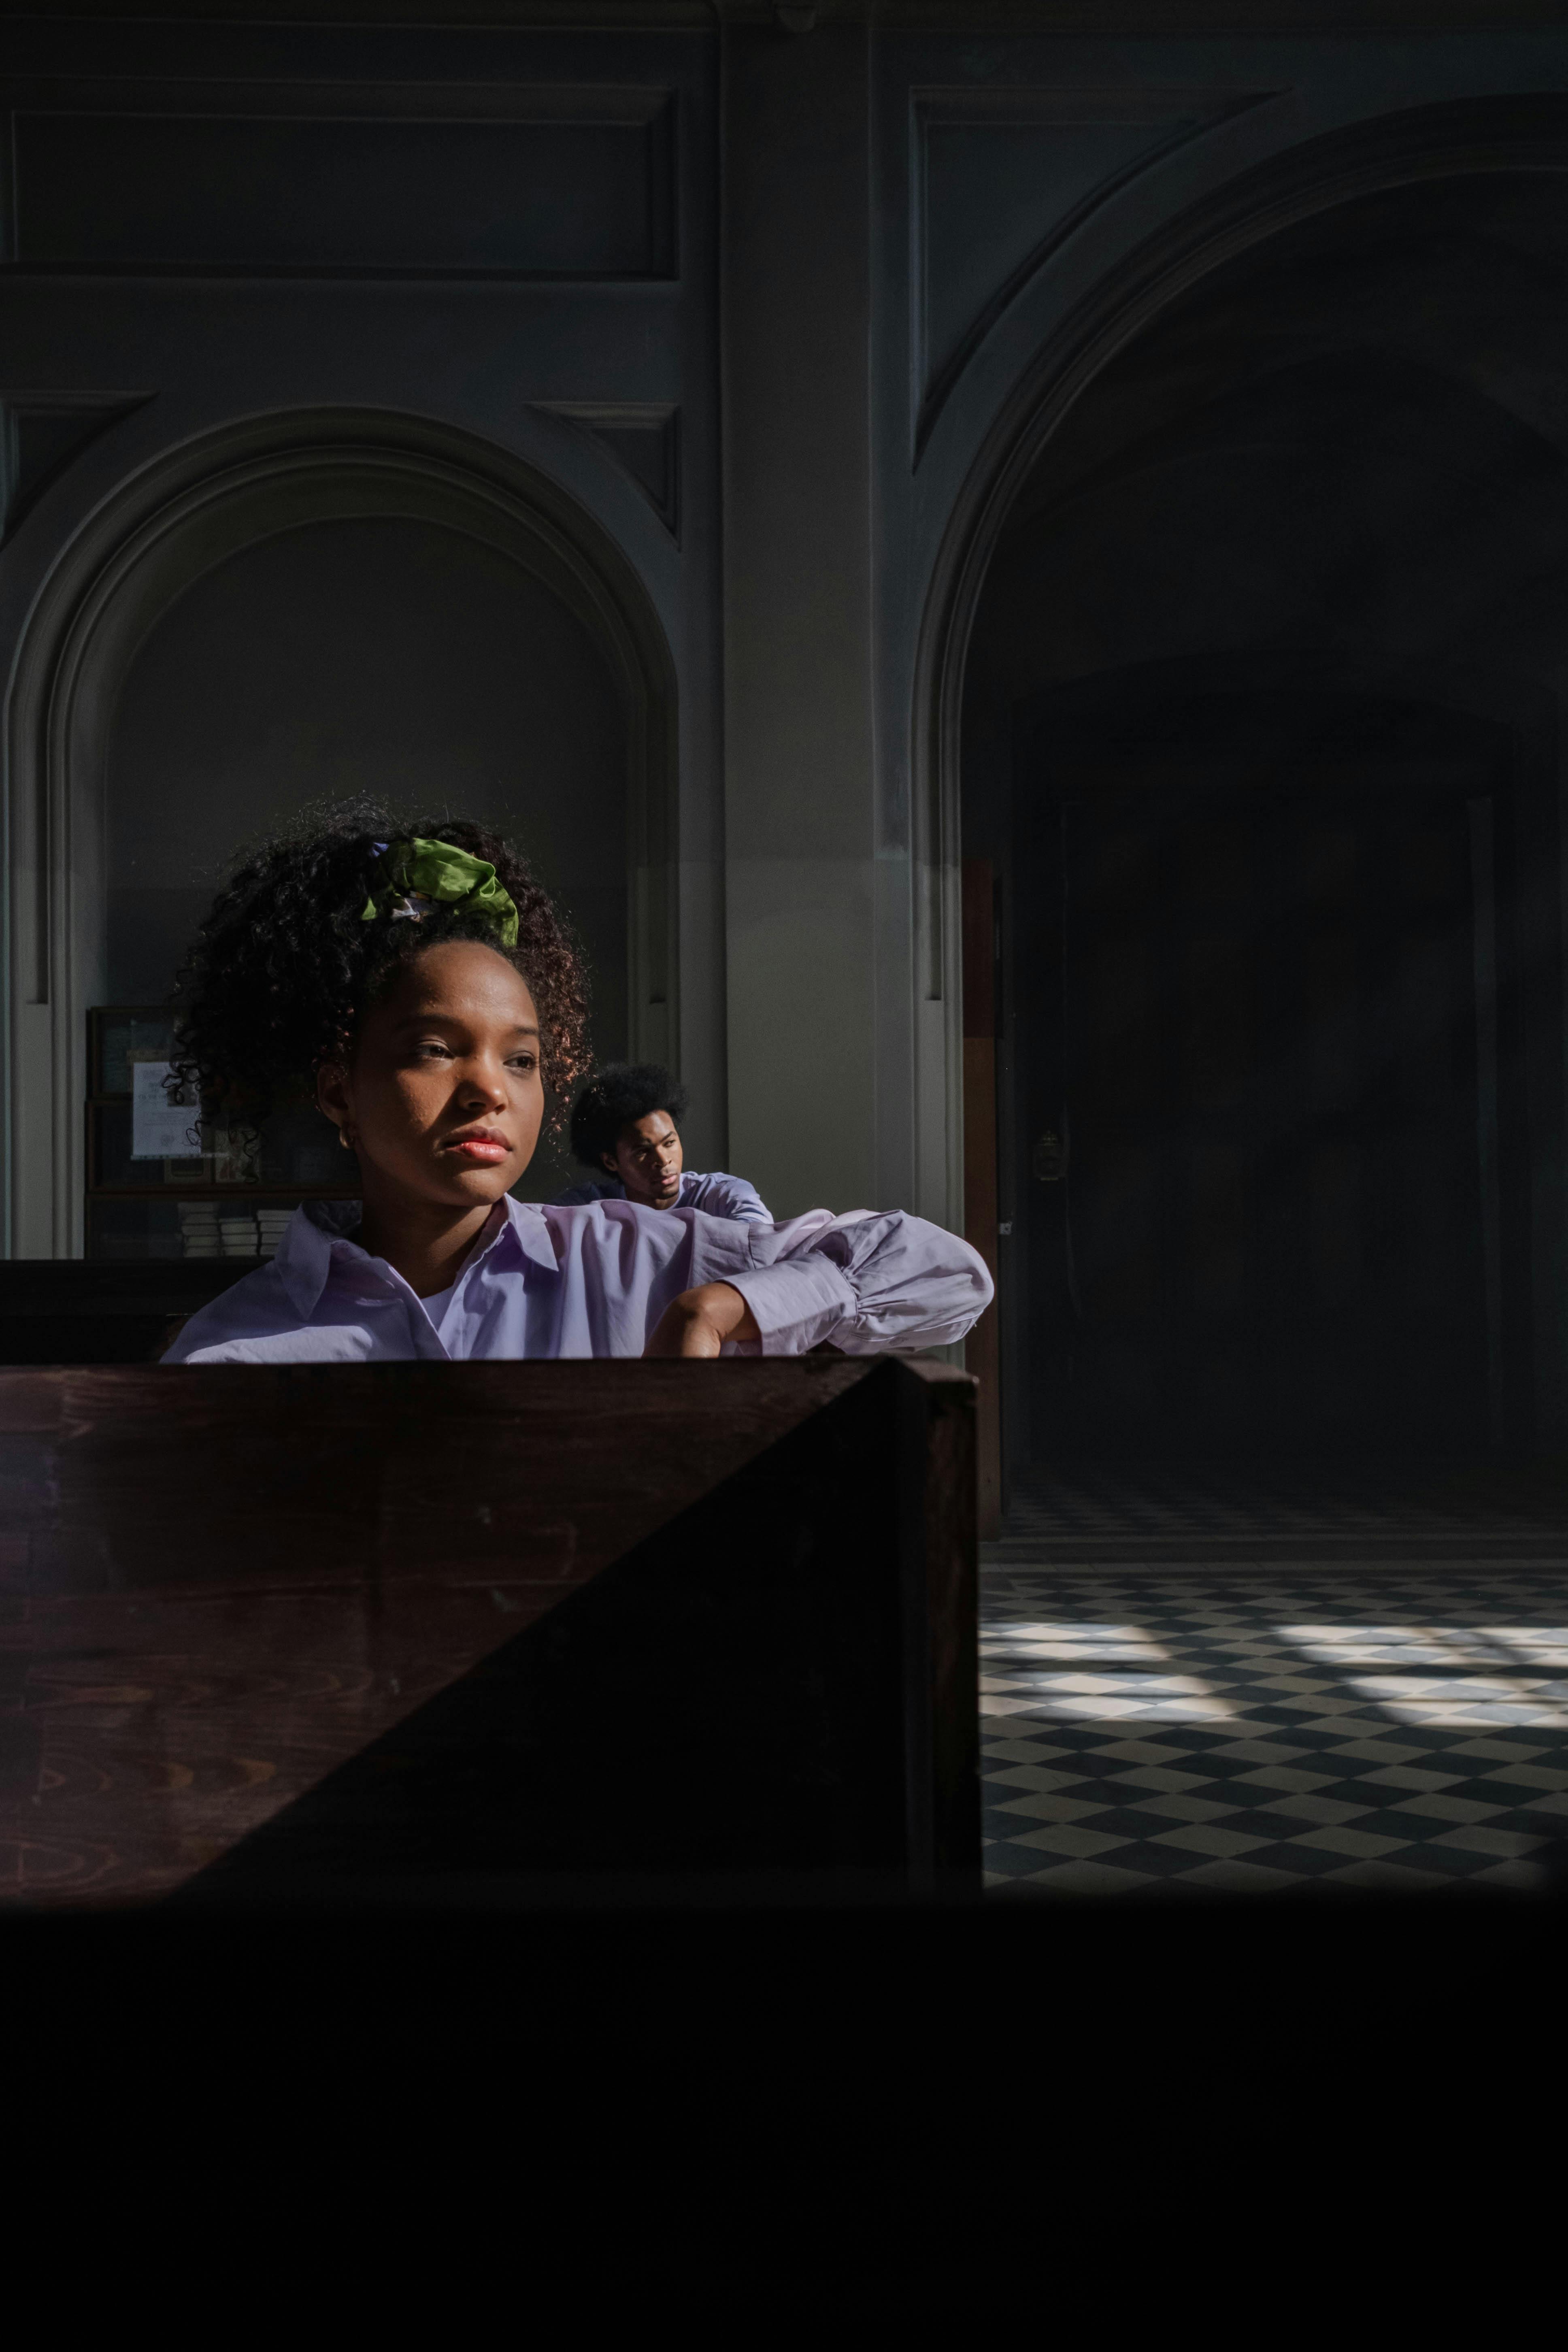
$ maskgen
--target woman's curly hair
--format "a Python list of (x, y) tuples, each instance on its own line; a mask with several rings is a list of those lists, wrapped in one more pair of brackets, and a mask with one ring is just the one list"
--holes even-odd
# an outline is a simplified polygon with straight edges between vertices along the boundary
[[(174, 1076), (209, 1106), (225, 1105), (258, 1126), (277, 1100), (309, 1087), (322, 1064), (347, 1058), (362, 1015), (424, 950), (452, 940), (476, 940), (508, 957), (527, 982), (541, 1021), (541, 1070), (552, 1099), (550, 1124), (559, 1130), (573, 1087), (587, 1067), (587, 988), (583, 959), (570, 930), (521, 858), (506, 842), (471, 823), (443, 817), (408, 818), (363, 801), (307, 812), (294, 825), (253, 847), (213, 904), (178, 977)], [(434, 906), (419, 922), (361, 919), (378, 865), (377, 845), (415, 835), (447, 842), (490, 863), (518, 909), (517, 947), (506, 950), (484, 918), (458, 908)]]

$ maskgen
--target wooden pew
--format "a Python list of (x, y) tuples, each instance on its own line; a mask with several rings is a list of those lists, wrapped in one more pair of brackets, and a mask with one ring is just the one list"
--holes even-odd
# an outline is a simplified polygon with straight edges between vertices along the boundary
[(823, 1356), (796, 1360), (261, 1368), (110, 1366), (0, 1370), (0, 1906), (517, 1904), (867, 1889), (905, 1895), (978, 1887), (973, 1381), (935, 1363)]

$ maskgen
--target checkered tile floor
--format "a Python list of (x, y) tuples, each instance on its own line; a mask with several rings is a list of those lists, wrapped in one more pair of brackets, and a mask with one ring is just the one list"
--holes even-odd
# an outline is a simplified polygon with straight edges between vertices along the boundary
[(1321, 1884), (1418, 1890), (1464, 1882), (1526, 1890), (1562, 1885), (1568, 1868), (1568, 1567), (1376, 1565), (1363, 1570), (1334, 1566), (990, 1568), (984, 1573), (982, 1695), (987, 1885), (994, 1889), (1095, 1895), (1162, 1886), (1240, 1892)]

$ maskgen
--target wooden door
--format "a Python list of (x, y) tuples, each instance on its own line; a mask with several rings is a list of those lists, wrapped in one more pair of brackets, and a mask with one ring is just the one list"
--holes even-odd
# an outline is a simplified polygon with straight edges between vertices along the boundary
[(1275, 775), (1147, 759), (1132, 768), (1062, 775), (1035, 829), (1033, 955), (1027, 986), (1037, 1014), (1034, 1054), (1022, 1048), (1027, 1152), (1018, 1177), (1030, 1223), (1031, 1435), (1035, 1453), (1481, 1448), (1489, 1443), (1498, 1403), (1500, 1304), (1520, 1223), (1510, 1190), (1508, 1055), (1487, 1028), (1499, 1001), (1483, 969), (1496, 923), (1478, 924), (1477, 811), (1494, 809), (1472, 775), (1331, 764)]

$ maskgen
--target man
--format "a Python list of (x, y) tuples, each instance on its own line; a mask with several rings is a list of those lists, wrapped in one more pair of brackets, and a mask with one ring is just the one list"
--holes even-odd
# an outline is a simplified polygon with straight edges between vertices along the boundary
[(618, 1198), (651, 1209), (694, 1208), (710, 1215), (772, 1224), (772, 1215), (750, 1182), (727, 1173), (684, 1173), (679, 1123), (688, 1108), (688, 1092), (668, 1071), (658, 1066), (609, 1065), (580, 1093), (571, 1115), (570, 1136), (574, 1155), (597, 1180), (558, 1195), (556, 1205), (575, 1205)]

